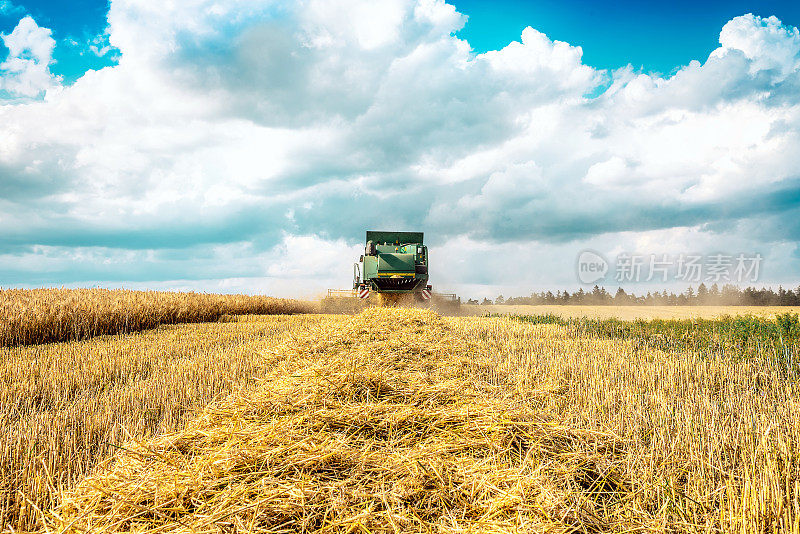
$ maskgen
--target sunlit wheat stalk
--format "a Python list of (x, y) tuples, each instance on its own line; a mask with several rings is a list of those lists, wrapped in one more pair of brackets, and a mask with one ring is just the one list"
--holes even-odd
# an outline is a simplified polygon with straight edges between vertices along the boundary
[(86, 339), (99, 335), (136, 332), (165, 324), (188, 323), (215, 321), (226, 315), (306, 313), (315, 309), (313, 304), (306, 302), (261, 296), (94, 289), (0, 289), (0, 346), (14, 346)]

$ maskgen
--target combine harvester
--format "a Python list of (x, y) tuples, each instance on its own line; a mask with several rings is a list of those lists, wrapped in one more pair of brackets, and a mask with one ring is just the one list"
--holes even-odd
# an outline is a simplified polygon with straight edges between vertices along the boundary
[[(428, 248), (424, 245), (422, 232), (366, 231), (365, 252), (354, 266), (353, 290), (329, 290), (324, 309), (338, 308), (342, 311), (349, 311), (361, 308), (367, 303), (385, 306), (406, 306), (433, 307), (442, 311), (457, 311), (460, 306), (460, 299), (454, 294), (446, 294), (434, 293), (429, 283), (428, 268), (429, 263)], [(350, 301), (349, 305), (340, 301), (345, 299)], [(364, 303), (352, 302), (352, 298)]]

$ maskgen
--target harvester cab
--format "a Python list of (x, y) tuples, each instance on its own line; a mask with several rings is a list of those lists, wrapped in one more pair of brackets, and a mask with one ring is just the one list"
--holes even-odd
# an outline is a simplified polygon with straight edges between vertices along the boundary
[(403, 232), (367, 231), (364, 253), (354, 267), (354, 288), (360, 298), (367, 298), (371, 292), (398, 298), (402, 295), (412, 295), (415, 300), (422, 301), (430, 299), (431, 287), (428, 283), (428, 252), (423, 240), (423, 232)]

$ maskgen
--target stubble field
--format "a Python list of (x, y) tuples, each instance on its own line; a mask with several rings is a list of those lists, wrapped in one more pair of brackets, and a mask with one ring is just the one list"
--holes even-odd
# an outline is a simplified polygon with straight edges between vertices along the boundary
[(685, 324), (619, 330), (617, 323), (565, 321), (542, 315), (534, 317), (443, 317), (426, 310), (373, 308), (355, 315), (239, 316), (222, 322), (162, 326), (146, 332), (0, 350), (2, 523), (4, 530), (58, 532), (800, 532), (800, 369), (791, 321), (778, 324), (771, 319), (744, 321), (748, 334), (711, 321), (692, 328), (693, 343), (663, 342), (667, 336), (686, 336)]
[(553, 314), (567, 318), (584, 318), (600, 319), (617, 318), (622, 320), (651, 319), (690, 319), (695, 318), (710, 319), (726, 316), (749, 315), (772, 318), (779, 314), (800, 312), (800, 307), (782, 306), (630, 306), (558, 305), (462, 305), (462, 313), (479, 316), (490, 314), (515, 315), (538, 315)]

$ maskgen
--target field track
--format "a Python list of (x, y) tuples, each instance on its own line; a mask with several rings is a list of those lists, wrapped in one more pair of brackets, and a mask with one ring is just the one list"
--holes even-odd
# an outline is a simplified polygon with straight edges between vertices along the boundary
[[(800, 532), (800, 389), (797, 379), (769, 359), (736, 360), (718, 355), (652, 350), (632, 342), (579, 334), (562, 325), (526, 323), (505, 318), (445, 317), (415, 309), (371, 309), (355, 316), (243, 316), (226, 323), (166, 326), (146, 333), (43, 346), (4, 349), (4, 431), (3, 459), (7, 526), (54, 532), (664, 532)], [(12, 413), (5, 408), (12, 398), (19, 399)]]

